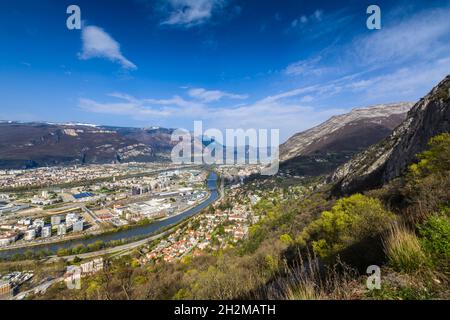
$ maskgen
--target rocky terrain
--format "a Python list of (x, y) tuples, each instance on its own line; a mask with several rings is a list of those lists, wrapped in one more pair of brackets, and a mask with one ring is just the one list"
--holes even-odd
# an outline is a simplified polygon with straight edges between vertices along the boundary
[(336, 190), (342, 193), (348, 193), (358, 190), (379, 186), (397, 177), (416, 159), (415, 155), (426, 149), (429, 139), (438, 134), (450, 131), (450, 74), (427, 95), (418, 102), (414, 106), (408, 113), (404, 122), (385, 139), (361, 153), (336, 170), (332, 177), (332, 181), (336, 184)]
[(174, 129), (163, 128), (159, 127), (143, 128), (112, 127), (111, 127), (103, 127), (103, 128), (116, 131), (119, 134), (127, 138), (135, 140), (141, 143), (151, 147), (154, 153), (159, 156), (164, 157), (168, 157), (175, 143), (171, 141), (171, 136), (174, 130)]
[(105, 163), (140, 161), (152, 161), (156, 159), (158, 154), (171, 149), (170, 130), (158, 128), (148, 129), (105, 127), (81, 124), (24, 123), (5, 121), (0, 123), (0, 168), (29, 168), (43, 166), (74, 164)]
[(387, 137), (405, 118), (413, 103), (396, 103), (398, 104), (378, 105), (366, 108), (354, 109), (349, 113), (333, 117), (318, 126), (297, 134), (280, 146), (280, 159), (284, 168), (302, 175), (313, 175), (329, 173), (348, 160), (355, 154)]

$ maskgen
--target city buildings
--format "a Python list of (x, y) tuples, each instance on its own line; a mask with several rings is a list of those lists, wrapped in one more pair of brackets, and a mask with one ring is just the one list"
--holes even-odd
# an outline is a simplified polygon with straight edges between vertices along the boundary
[[(0, 245), (5, 246), (13, 245), (20, 246), (30, 245), (30, 242), (39, 243), (43, 242), (60, 241), (56, 236), (61, 237), (70, 236), (74, 233), (100, 231), (115, 227), (119, 227), (139, 222), (146, 219), (151, 220), (164, 218), (181, 213), (207, 198), (208, 194), (205, 181), (209, 172), (185, 168), (159, 172), (149, 175), (140, 175), (165, 166), (141, 164), (133, 166), (128, 165), (106, 165), (73, 167), (71, 171), (66, 168), (43, 168), (32, 170), (35, 174), (41, 173), (44, 180), (49, 179), (53, 181), (40, 190), (29, 189), (30, 191), (5, 194), (1, 193), (0, 208), (19, 205), (15, 202), (19, 197), (21, 202), (31, 203), (30, 210), (17, 213), (17, 218), (11, 217), (0, 221), (0, 230), (6, 230), (0, 234)], [(94, 181), (90, 184), (85, 182), (78, 186), (74, 184), (67, 187), (51, 186), (65, 177), (60, 174), (67, 172), (69, 176), (65, 182), (69, 183), (74, 176), (97, 176), (107, 172), (115, 172), (114, 178), (103, 181)], [(23, 181), (31, 179), (30, 170), (3, 172), (3, 175), (14, 175), (18, 179)], [(127, 173), (140, 173), (136, 176), (119, 178)], [(49, 207), (49, 199), (62, 203)], [(14, 233), (8, 235), (6, 231)], [(38, 184), (38, 179), (33, 179)]]
[(104, 264), (103, 258), (98, 258), (91, 261), (81, 264), (80, 267), (84, 275), (91, 275), (103, 270)]
[(56, 215), (51, 217), (51, 224), (52, 226), (56, 226), (60, 224), (61, 224), (62, 220), (62, 217), (58, 215)]
[(0, 277), (0, 300), (8, 300), (14, 297), (18, 290), (20, 286), (21, 286), (26, 282), (32, 279), (34, 275), (32, 272), (29, 271), (25, 272), (15, 271)]
[(62, 223), (57, 226), (57, 234), (58, 236), (62, 236), (66, 235), (67, 231), (67, 227), (66, 224)]
[(50, 226), (44, 226), (41, 231), (41, 237), (44, 238), (50, 238), (52, 235), (52, 227)]
[(72, 228), (73, 228), (73, 232), (82, 232), (84, 228), (84, 222), (81, 220), (74, 222)]
[(38, 219), (34, 220), (32, 224), (34, 228), (41, 229), (45, 226), (45, 223), (43, 219)]
[(17, 241), (19, 237), (19, 235), (17, 232), (13, 231), (8, 231), (6, 232), (0, 233), (0, 247), (4, 247), (9, 245)]
[(13, 297), (13, 293), (14, 289), (11, 282), (10, 281), (6, 281), (0, 280), (0, 300), (8, 300)]
[[(26, 170), (0, 170), (0, 190), (6, 188), (10, 189), (28, 187), (49, 186), (69, 183), (84, 182), (91, 180), (108, 179), (112, 178), (116, 179), (130, 175), (144, 174), (148, 174), (164, 168), (168, 169), (180, 167), (174, 164), (148, 163), (135, 163), (132, 162), (123, 164), (108, 164), (80, 166), (54, 167), (49, 167)], [(40, 197), (42, 198), (49, 195), (44, 192)]]
[(73, 225), (77, 222), (79, 221), (80, 217), (77, 213), (70, 213), (66, 215), (65, 221), (67, 226), (69, 227)]
[(36, 230), (34, 229), (30, 229), (26, 231), (24, 235), (24, 240), (29, 241), (31, 241), (35, 239), (36, 237)]

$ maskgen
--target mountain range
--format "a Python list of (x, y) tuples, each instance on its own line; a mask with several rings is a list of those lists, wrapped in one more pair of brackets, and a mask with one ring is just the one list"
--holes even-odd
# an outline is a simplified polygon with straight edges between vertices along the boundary
[[(365, 108), (357, 108), (348, 113), (336, 116), (317, 126), (293, 136), (280, 146), (281, 169), (301, 175), (309, 176), (332, 174), (331, 180), (341, 192), (349, 192), (353, 190), (381, 184), (398, 176), (413, 159), (414, 155), (426, 148), (426, 143), (433, 135), (449, 131), (450, 115), (448, 103), (450, 76), (447, 76), (442, 82), (416, 104), (407, 102), (372, 106)], [(115, 127), (73, 123), (63, 124), (31, 122), (27, 123), (8, 121), (0, 121), (0, 168), (29, 168), (55, 165), (117, 163), (135, 161), (155, 161), (166, 160), (175, 143), (170, 138), (174, 130), (160, 127), (140, 128)]]
[(336, 191), (340, 193), (349, 193), (379, 186), (401, 175), (410, 164), (417, 160), (415, 155), (425, 150), (430, 138), (441, 133), (450, 132), (450, 74), (432, 89), (430, 93), (418, 101), (408, 113), (406, 119), (386, 138), (362, 152), (337, 169), (332, 176), (331, 180), (335, 185)]
[(156, 128), (143, 129), (137, 128), (128, 128), (106, 127), (83, 124), (24, 123), (8, 121), (1, 121), (0, 126), (0, 168), (18, 169), (45, 166), (76, 164), (94, 164), (139, 161), (155, 161), (173, 147), (170, 140), (172, 129)]
[(377, 105), (365, 108), (357, 108), (348, 113), (332, 117), (327, 121), (317, 126), (293, 136), (280, 146), (280, 159), (282, 168), (300, 175), (309, 176), (332, 173), (338, 166), (350, 160), (352, 156), (385, 138), (404, 120), (413, 103), (404, 102), (395, 104)]

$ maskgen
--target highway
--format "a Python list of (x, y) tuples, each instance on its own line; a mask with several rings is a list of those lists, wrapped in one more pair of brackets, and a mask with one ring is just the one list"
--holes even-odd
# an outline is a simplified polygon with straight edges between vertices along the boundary
[[(55, 259), (63, 259), (70, 262), (77, 257), (83, 259), (88, 259), (100, 256), (109, 255), (126, 251), (124, 254), (131, 252), (131, 250), (137, 248), (155, 240), (159, 239), (168, 235), (172, 233), (178, 229), (180, 225), (176, 225), (169, 229), (156, 235), (151, 236), (142, 240), (137, 241), (122, 245), (94, 252), (87, 253), (62, 257), (52, 256), (48, 259), (47, 263), (51, 263), (55, 261)], [(223, 199), (224, 195), (223, 180), (221, 182), (221, 186), (218, 191), (220, 196), (216, 201), (219, 201)]]
[(119, 246), (109, 248), (98, 251), (82, 254), (61, 257), (55, 256), (50, 256), (46, 263), (52, 263), (59, 259), (63, 259), (67, 261), (73, 261), (77, 257), (83, 259), (88, 259), (100, 256), (108, 255), (121, 252), (123, 251), (127, 251), (131, 252), (131, 250), (137, 248), (157, 239), (161, 238), (175, 231), (178, 226), (176, 226), (159, 234), (150, 237), (145, 239)]

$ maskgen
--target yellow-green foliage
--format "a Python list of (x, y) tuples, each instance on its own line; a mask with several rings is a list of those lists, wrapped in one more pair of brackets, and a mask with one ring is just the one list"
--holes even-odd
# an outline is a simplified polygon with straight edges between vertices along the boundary
[(415, 233), (409, 230), (404, 225), (394, 225), (391, 230), (385, 241), (385, 252), (388, 258), (389, 263), (396, 271), (410, 273), (419, 271), (428, 265), (428, 261), (427, 256), (423, 250)]
[(371, 237), (379, 234), (389, 226), (395, 219), (394, 215), (384, 209), (382, 204), (378, 199), (370, 198), (360, 194), (356, 194), (349, 197), (338, 200), (330, 211), (325, 211), (321, 214), (320, 218), (314, 221), (303, 230), (297, 241), (303, 245), (312, 240), (312, 245), (315, 252), (320, 256), (325, 257), (336, 253), (350, 245), (367, 237)]
[(430, 255), (436, 266), (441, 267), (446, 271), (450, 271), (449, 260), (450, 262), (450, 209), (448, 208), (440, 213), (430, 216), (423, 224), (419, 226), (419, 232), (421, 237), (420, 241), (422, 246)]
[(419, 178), (432, 173), (448, 171), (450, 170), (450, 133), (444, 133), (434, 137), (430, 139), (429, 145), (429, 149), (417, 155), (419, 162), (410, 166), (409, 171), (411, 177)]
[(293, 240), (289, 234), (283, 234), (280, 238), (281, 242), (287, 245), (291, 245), (293, 242)]
[(415, 223), (419, 222), (438, 211), (444, 206), (450, 206), (450, 134), (444, 133), (430, 139), (429, 145), (429, 149), (418, 155), (419, 162), (410, 166), (407, 175), (404, 186), (399, 191), (401, 195), (405, 198), (404, 204), (408, 205), (407, 212), (405, 216), (410, 222)]

